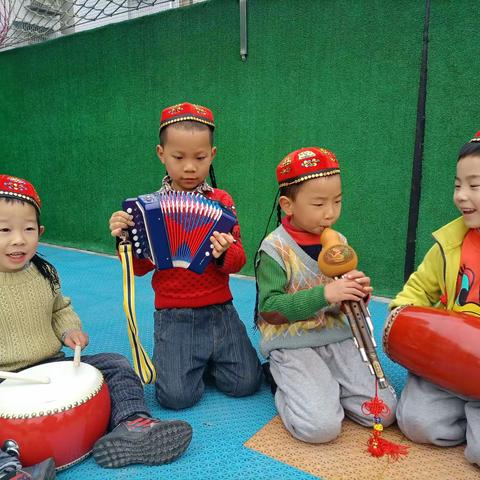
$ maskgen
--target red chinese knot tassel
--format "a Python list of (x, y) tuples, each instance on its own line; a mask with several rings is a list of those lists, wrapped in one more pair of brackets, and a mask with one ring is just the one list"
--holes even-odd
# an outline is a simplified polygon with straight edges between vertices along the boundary
[(408, 455), (408, 446), (396, 444), (385, 439), (382, 436), (383, 427), (381, 417), (389, 414), (390, 410), (383, 400), (378, 397), (378, 384), (376, 379), (375, 381), (375, 397), (369, 401), (364, 402), (362, 409), (363, 413), (373, 415), (374, 419), (373, 432), (367, 443), (367, 450), (373, 457), (380, 457), (387, 455), (394, 460), (398, 460), (400, 455)]

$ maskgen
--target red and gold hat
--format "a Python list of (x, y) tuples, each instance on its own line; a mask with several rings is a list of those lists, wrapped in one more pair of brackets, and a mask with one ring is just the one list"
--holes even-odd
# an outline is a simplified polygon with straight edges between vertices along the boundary
[(469, 142), (469, 143), (476, 142), (480, 142), (480, 131), (478, 131), (475, 135)]
[(185, 102), (183, 103), (165, 108), (162, 112), (160, 120), (160, 130), (167, 126), (177, 122), (188, 121), (196, 121), (208, 125), (213, 128), (215, 128), (214, 120), (212, 111), (209, 108)]
[(277, 180), (280, 187), (291, 185), (314, 178), (333, 175), (340, 173), (340, 168), (334, 153), (324, 148), (314, 147), (308, 147), (296, 150), (285, 157), (278, 165), (276, 171)]
[(39, 212), (41, 207), (41, 200), (33, 185), (29, 182), (23, 179), (3, 174), (0, 174), (0, 197), (5, 197), (17, 199), (25, 201), (32, 204)]

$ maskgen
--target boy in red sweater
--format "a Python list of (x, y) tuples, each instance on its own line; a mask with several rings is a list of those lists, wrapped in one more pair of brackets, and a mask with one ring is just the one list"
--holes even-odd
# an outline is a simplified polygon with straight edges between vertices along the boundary
[[(204, 391), (204, 374), (208, 372), (214, 378), (216, 386), (224, 393), (233, 396), (243, 396), (253, 394), (259, 387), (261, 380), (261, 370), (258, 358), (232, 302), (232, 296), (229, 286), (229, 274), (239, 272), (246, 260), (240, 236), (240, 229), (237, 222), (231, 233), (214, 232), (211, 238), (213, 260), (201, 275), (187, 269), (177, 268), (153, 271), (152, 284), (155, 293), (154, 360), (156, 371), (156, 398), (162, 406), (175, 409), (187, 408), (198, 402)], [(199, 193), (234, 210), (233, 200), (227, 192), (210, 186), (205, 180), (211, 169), (211, 165), (216, 153), (213, 141), (214, 120), (212, 112), (208, 108), (188, 103), (184, 103), (163, 109), (160, 122), (160, 143), (157, 147), (157, 154), (167, 171), (159, 192), (180, 191)], [(132, 216), (122, 210), (112, 214), (109, 224), (112, 236), (120, 237), (123, 230), (134, 225)], [(141, 276), (155, 269), (154, 265), (149, 259), (134, 259), (134, 273)]]

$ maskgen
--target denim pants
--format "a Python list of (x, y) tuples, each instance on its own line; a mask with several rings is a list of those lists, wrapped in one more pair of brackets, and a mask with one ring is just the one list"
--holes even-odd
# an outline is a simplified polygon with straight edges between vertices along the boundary
[[(87, 355), (81, 357), (82, 362), (93, 366), (102, 372), (109, 389), (111, 400), (111, 412), (109, 430), (113, 429), (121, 422), (130, 416), (136, 414), (142, 414), (150, 416), (144, 397), (143, 387), (141, 381), (132, 368), (127, 358), (119, 354), (113, 353), (99, 353), (101, 354)], [(72, 360), (72, 357), (64, 358), (61, 357), (48, 360), (41, 363), (47, 363), (68, 360)]]
[(205, 389), (203, 376), (206, 371), (212, 376), (218, 389), (227, 395), (242, 396), (253, 394), (259, 387), (262, 377), (261, 367), (256, 352), (249, 339), (244, 325), (240, 319), (232, 303), (196, 308), (168, 309), (157, 310), (154, 315), (155, 322), (154, 339), (154, 361), (157, 375), (156, 386), (156, 398), (162, 406), (174, 409), (182, 409), (193, 405), (199, 401)]

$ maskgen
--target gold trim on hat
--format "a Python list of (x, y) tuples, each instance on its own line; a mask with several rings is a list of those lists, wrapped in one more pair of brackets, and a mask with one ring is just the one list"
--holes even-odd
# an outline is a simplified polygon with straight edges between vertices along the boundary
[(295, 184), (315, 178), (321, 177), (325, 177), (340, 173), (340, 169), (335, 169), (328, 171), (323, 172), (308, 174), (310, 175), (303, 176), (292, 181), (284, 182), (280, 184), (279, 183), (279, 187), (289, 186)]
[(202, 119), (195, 116), (185, 116), (181, 117), (177, 117), (166, 121), (160, 124), (160, 129), (164, 128), (164, 127), (174, 123), (177, 123), (183, 121), (197, 121), (197, 122), (205, 124), (214, 128), (216, 128), (215, 127), (214, 123), (207, 120)]
[(37, 207), (38, 210), (40, 210), (40, 206), (35, 199), (31, 196), (22, 194), (15, 192), (11, 192), (3, 190), (0, 190), (0, 197), (5, 196), (13, 197), (15, 198), (19, 198), (33, 204)]

